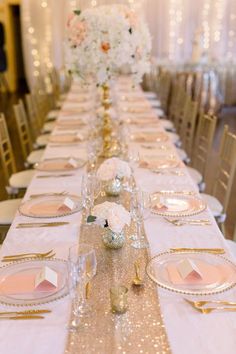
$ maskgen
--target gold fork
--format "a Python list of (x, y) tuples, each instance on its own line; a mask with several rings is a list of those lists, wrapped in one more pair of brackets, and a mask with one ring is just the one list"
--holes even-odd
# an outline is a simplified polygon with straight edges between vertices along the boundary
[(214, 311), (221, 310), (221, 311), (225, 311), (236, 312), (236, 307), (213, 307), (203, 308), (195, 306), (191, 301), (185, 299), (186, 303), (187, 302), (197, 311), (204, 314), (208, 314)]
[(24, 253), (20, 254), (19, 252), (19, 254), (9, 255), (4, 256), (3, 259), (8, 258), (15, 258), (27, 256), (38, 256), (45, 257), (49, 255), (49, 254), (53, 252), (53, 249), (50, 250), (50, 251), (43, 253), (34, 252), (28, 253)]
[(195, 307), (201, 307), (208, 304), (220, 304), (230, 306), (236, 306), (236, 302), (227, 301), (217, 300), (208, 300), (202, 301), (204, 300), (200, 301), (192, 301), (185, 298), (183, 299), (190, 304)]
[(57, 253), (53, 253), (48, 256), (43, 256), (45, 257), (39, 256), (23, 256), (16, 258), (8, 258), (2, 259), (2, 262), (15, 262), (23, 260), (31, 259), (38, 260), (42, 259), (45, 260), (53, 258), (56, 254)]

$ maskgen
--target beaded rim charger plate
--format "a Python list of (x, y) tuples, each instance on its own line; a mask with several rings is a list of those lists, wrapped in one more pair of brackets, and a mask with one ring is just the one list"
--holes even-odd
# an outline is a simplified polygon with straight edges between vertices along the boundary
[(179, 193), (170, 192), (166, 191), (167, 192), (156, 192), (151, 195), (150, 208), (153, 213), (163, 216), (176, 217), (181, 217), (195, 215), (205, 210), (207, 205), (204, 201), (195, 195), (184, 193), (179, 192)]
[[(183, 252), (167, 252), (161, 253), (153, 257), (146, 266), (146, 273), (157, 285), (167, 290), (188, 295), (208, 295), (220, 293), (230, 289), (236, 285), (236, 265), (226, 258), (220, 255), (205, 252), (189, 251), (190, 252), (185, 251)], [(178, 273), (178, 265), (185, 259), (191, 260), (201, 271), (201, 278), (197, 278), (189, 280), (183, 280)], [(173, 270), (173, 274), (169, 273)]]
[[(6, 265), (0, 268), (0, 303), (13, 306), (33, 306), (52, 302), (60, 299), (64, 297), (68, 294), (67, 265), (64, 260), (56, 259), (46, 259), (48, 260), (40, 259), (36, 260), (28, 259), (23, 261), (15, 262)], [(57, 287), (44, 288), (44, 290), (35, 288), (35, 278), (45, 265), (57, 273)], [(13, 284), (17, 282), (17, 285)]]
[(63, 171), (67, 171), (79, 169), (85, 165), (85, 161), (81, 159), (75, 158), (70, 158), (73, 159), (74, 164), (70, 163), (70, 159), (68, 158), (51, 158), (53, 159), (48, 159), (36, 164), (35, 167), (36, 170), (43, 171), (56, 171), (58, 172)]
[[(61, 217), (73, 214), (81, 210), (82, 208), (82, 201), (81, 197), (73, 195), (66, 195), (54, 196), (46, 195), (27, 200), (27, 201), (20, 205), (19, 212), (23, 215), (28, 217), (39, 218), (50, 218)], [(72, 209), (66, 208), (63, 207), (63, 203), (66, 197), (70, 199), (70, 200), (74, 202), (74, 205)]]

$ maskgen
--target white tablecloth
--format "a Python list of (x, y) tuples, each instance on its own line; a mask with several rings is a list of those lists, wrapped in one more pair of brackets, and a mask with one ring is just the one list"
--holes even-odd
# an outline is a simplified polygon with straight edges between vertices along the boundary
[[(219, 312), (208, 315), (203, 315), (197, 312), (184, 302), (183, 296), (160, 289), (158, 290), (165, 326), (173, 354), (236, 354), (236, 314)], [(65, 349), (67, 334), (66, 326), (70, 313), (70, 302), (68, 297), (47, 306), (53, 311), (43, 321), (0, 321), (0, 354), (63, 354)], [(60, 219), (60, 221), (70, 221), (69, 225), (57, 228), (29, 229), (18, 229), (14, 227), (20, 222), (26, 222), (34, 220), (17, 214), (1, 250), (0, 257), (6, 254), (33, 251), (46, 251), (53, 248), (56, 252), (58, 258), (67, 259), (68, 247), (78, 240), (81, 218), (81, 213), (74, 214)], [(200, 214), (202, 218), (211, 218), (212, 226), (190, 226), (176, 227), (166, 222), (162, 217), (153, 215), (145, 221), (145, 227), (152, 255), (173, 247), (222, 247), (227, 250), (227, 245), (212, 216), (207, 210)], [(158, 175), (146, 170), (137, 168), (135, 172), (136, 181), (143, 190), (152, 191), (161, 190), (197, 190), (185, 169), (185, 176)], [(73, 173), (73, 177), (53, 179), (38, 179), (37, 176), (43, 172), (37, 172), (28, 189), (24, 199), (27, 200), (31, 194), (36, 193), (69, 191), (74, 194), (80, 194), (81, 176), (85, 170), (81, 169)], [(67, 147), (53, 147), (49, 144), (43, 158), (70, 156), (78, 157), (85, 156), (86, 149), (84, 144)], [(213, 298), (221, 298), (236, 301), (236, 288)], [(137, 354), (135, 347), (130, 353)], [(141, 149), (140, 154), (148, 154)], [(7, 308), (1, 305), (0, 311)], [(78, 349), (78, 353), (85, 354), (90, 353), (84, 353)], [(171, 146), (173, 154), (176, 149)], [(138, 144), (131, 144), (133, 148)], [(226, 256), (231, 257), (228, 251)], [(156, 154), (164, 152), (156, 151)]]

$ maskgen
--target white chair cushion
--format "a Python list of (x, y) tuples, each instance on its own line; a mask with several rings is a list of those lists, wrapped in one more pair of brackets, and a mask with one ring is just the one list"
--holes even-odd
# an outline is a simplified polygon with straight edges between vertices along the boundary
[(56, 122), (53, 121), (51, 122), (46, 123), (43, 125), (42, 132), (50, 132), (55, 128)]
[(216, 198), (210, 195), (203, 193), (201, 193), (201, 195), (204, 201), (206, 201), (206, 202), (214, 217), (217, 217), (221, 215), (223, 210), (223, 206), (222, 205)]
[(188, 160), (188, 156), (186, 152), (185, 151), (185, 150), (178, 148), (177, 147), (176, 151), (179, 157), (182, 161)]
[(168, 135), (172, 143), (175, 144), (179, 142), (180, 140), (180, 138), (178, 134), (170, 132), (167, 132)]
[(161, 121), (160, 119), (160, 123), (163, 128), (167, 130), (170, 130), (174, 129), (174, 125), (173, 122), (169, 121), (171, 120), (166, 119), (162, 119)]
[(27, 188), (31, 181), (35, 173), (35, 170), (25, 170), (27, 171), (22, 171), (14, 174), (10, 177), (9, 182), (10, 186), (14, 188)]
[(51, 110), (53, 111), (49, 111), (46, 117), (46, 119), (51, 120), (52, 119), (56, 119), (58, 117), (59, 111), (60, 110)]
[(30, 164), (34, 164), (40, 162), (45, 151), (45, 149), (40, 149), (38, 150), (32, 151), (27, 158), (27, 162)]
[(8, 200), (2, 201), (0, 203), (0, 225), (10, 225), (12, 222), (20, 204), (21, 204), (22, 200), (23, 199), (12, 199)]
[(162, 105), (161, 104), (160, 100), (154, 99), (152, 100), (150, 100), (150, 105), (154, 108), (158, 108)]
[(145, 97), (150, 100), (156, 99), (157, 97), (156, 93), (154, 92), (144, 92)]
[(187, 167), (187, 170), (192, 179), (195, 183), (197, 185), (198, 185), (202, 182), (203, 178), (201, 174), (195, 169), (190, 167)]
[(154, 108), (152, 109), (158, 117), (163, 117), (165, 115), (163, 110), (160, 108)]
[(234, 258), (236, 259), (236, 242), (231, 240), (226, 240), (226, 242)]
[(40, 135), (36, 140), (36, 142), (37, 146), (42, 147), (46, 146), (48, 144), (49, 138), (50, 135), (48, 134), (42, 134), (44, 135)]

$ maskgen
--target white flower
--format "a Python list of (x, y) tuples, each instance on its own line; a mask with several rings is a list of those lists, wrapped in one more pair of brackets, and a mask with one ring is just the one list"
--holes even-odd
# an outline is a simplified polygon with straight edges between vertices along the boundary
[(97, 83), (101, 85), (111, 80), (119, 71), (122, 66), (128, 64), (135, 81), (139, 82), (146, 71), (149, 71), (150, 63), (151, 39), (149, 31), (147, 26), (142, 19), (126, 6), (122, 5), (109, 5), (105, 6), (99, 6), (95, 8), (89, 8), (79, 14), (70, 15), (67, 25), (67, 35), (66, 66), (74, 73), (83, 78), (90, 76), (94, 77)]
[(123, 229), (125, 225), (130, 225), (130, 223), (131, 219), (130, 214), (122, 205), (115, 203), (108, 202), (104, 202), (104, 203), (97, 205), (93, 208), (92, 214), (98, 218), (107, 220), (108, 224), (108, 226), (113, 232), (120, 233)]
[(97, 176), (100, 180), (104, 181), (108, 181), (113, 179), (116, 178), (121, 178), (125, 177), (129, 178), (131, 175), (131, 169), (128, 163), (127, 162), (115, 157), (114, 157), (104, 161), (100, 166), (97, 171)]

